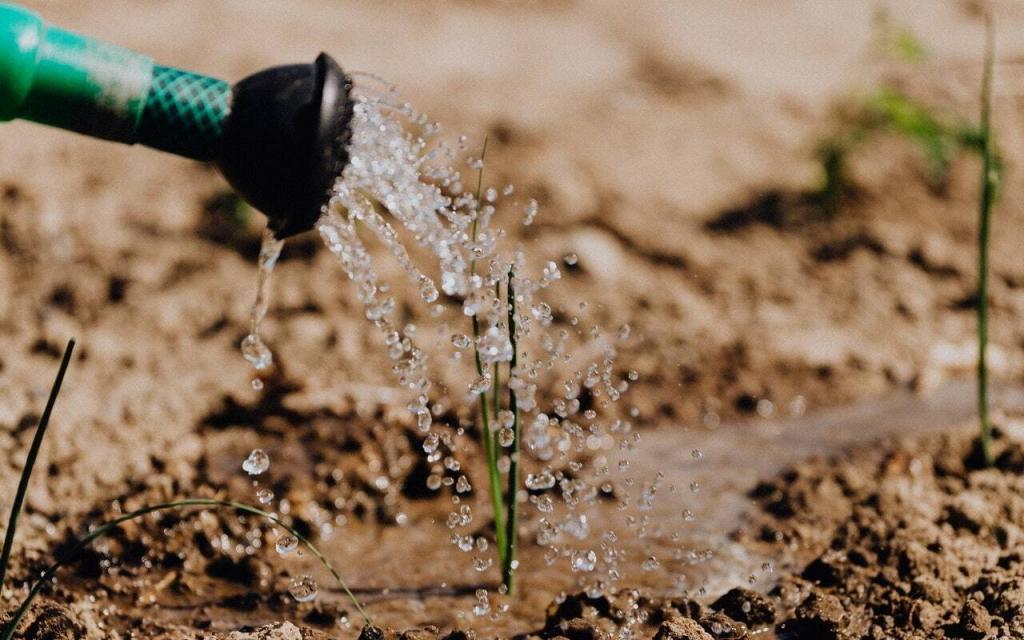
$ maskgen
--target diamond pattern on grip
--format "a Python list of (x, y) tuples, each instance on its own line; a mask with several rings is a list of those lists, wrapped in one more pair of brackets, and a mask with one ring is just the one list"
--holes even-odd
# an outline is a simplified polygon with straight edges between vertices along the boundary
[(223, 127), (230, 110), (230, 87), (225, 81), (174, 68), (156, 65), (153, 70), (152, 82), (138, 127), (138, 142), (151, 147), (199, 160), (212, 160), (216, 155), (219, 142), (223, 134)]

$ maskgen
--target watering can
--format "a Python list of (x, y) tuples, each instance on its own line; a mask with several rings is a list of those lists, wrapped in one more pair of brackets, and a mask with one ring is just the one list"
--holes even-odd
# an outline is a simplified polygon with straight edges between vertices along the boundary
[(275, 235), (281, 239), (313, 228), (333, 182), (347, 164), (352, 112), (351, 80), (331, 57), (322, 52), (313, 63), (272, 67), (248, 76), (232, 86), (220, 79), (154, 63), (151, 57), (46, 24), (36, 13), (0, 1), (0, 122), (20, 118), (122, 143), (142, 145), (216, 165), (234, 189), (250, 204), (265, 214)]

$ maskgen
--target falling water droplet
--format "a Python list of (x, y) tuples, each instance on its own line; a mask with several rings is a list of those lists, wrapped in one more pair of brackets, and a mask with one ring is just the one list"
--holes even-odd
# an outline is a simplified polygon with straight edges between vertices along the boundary
[(318, 591), (318, 586), (314, 578), (308, 575), (302, 575), (291, 578), (289, 585), (289, 593), (299, 602), (309, 602), (316, 598)]
[(469, 392), (475, 394), (481, 394), (490, 391), (491, 387), (491, 377), (486, 375), (476, 378), (469, 386)]
[(433, 281), (425, 275), (420, 277), (419, 284), (420, 296), (428, 303), (433, 303), (438, 299), (439, 293), (437, 288)]
[(536, 474), (528, 474), (525, 481), (527, 488), (534, 490), (542, 490), (551, 488), (555, 485), (556, 479), (552, 472), (546, 469)]
[(476, 555), (473, 560), (474, 569), (479, 572), (483, 572), (492, 566), (493, 560), (490, 558), (483, 558)]
[(270, 459), (267, 453), (261, 449), (253, 449), (242, 465), (243, 470), (251, 476), (259, 475), (267, 471), (270, 465)]
[(272, 353), (258, 334), (249, 333), (243, 340), (241, 344), (241, 349), (244, 357), (252, 366), (258, 370), (263, 370), (269, 367), (273, 360)]
[(573, 571), (578, 572), (592, 572), (596, 566), (597, 560), (597, 554), (592, 550), (582, 551), (584, 550), (577, 550), (572, 552), (571, 557), (571, 566)]
[(498, 438), (499, 444), (503, 447), (509, 447), (513, 445), (515, 441), (515, 435), (514, 430), (508, 427), (501, 427), (498, 433)]
[(276, 543), (276, 549), (278, 553), (285, 555), (293, 552), (298, 548), (299, 542), (296, 536), (288, 534), (280, 537)]
[(660, 567), (660, 564), (656, 557), (650, 556), (642, 563), (641, 568), (645, 571), (652, 571)]

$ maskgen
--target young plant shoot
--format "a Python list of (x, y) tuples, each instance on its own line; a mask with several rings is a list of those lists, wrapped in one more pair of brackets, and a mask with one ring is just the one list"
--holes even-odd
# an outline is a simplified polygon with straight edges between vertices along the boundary
[(992, 427), (989, 412), (989, 373), (987, 359), (989, 304), (988, 292), (989, 274), (989, 256), (992, 210), (999, 182), (998, 162), (995, 156), (991, 118), (991, 97), (995, 39), (993, 22), (989, 15), (986, 28), (986, 43), (981, 98), (981, 149), (982, 163), (979, 202), (977, 314), (977, 340), (978, 344), (977, 375), (978, 406), (980, 425), (980, 450), (985, 466), (993, 465), (992, 438)]

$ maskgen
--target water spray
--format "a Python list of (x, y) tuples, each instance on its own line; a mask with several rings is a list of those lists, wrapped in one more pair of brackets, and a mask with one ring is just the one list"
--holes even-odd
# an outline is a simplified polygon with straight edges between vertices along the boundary
[(220, 79), (156, 63), (148, 56), (46, 24), (35, 12), (0, 2), (0, 122), (19, 118), (126, 144), (138, 144), (216, 165), (233, 188), (249, 203), (268, 217), (271, 230), (282, 239), (313, 228), (332, 184), (348, 162), (347, 146), (352, 115), (351, 80), (330, 56), (322, 52), (313, 63), (278, 66), (262, 70), (232, 85)]

